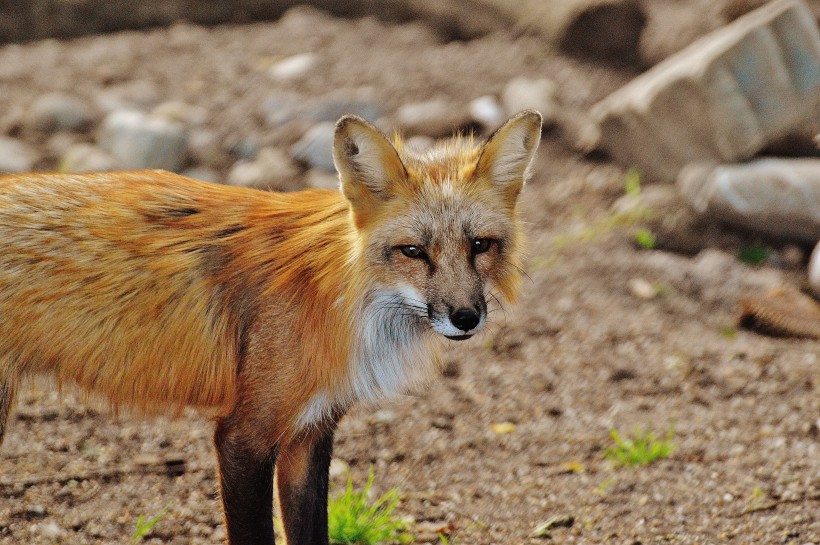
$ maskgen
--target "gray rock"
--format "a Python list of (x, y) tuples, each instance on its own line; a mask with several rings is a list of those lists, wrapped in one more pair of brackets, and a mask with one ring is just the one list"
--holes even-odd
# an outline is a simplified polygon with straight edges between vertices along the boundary
[(593, 107), (591, 114), (599, 129), (598, 144), (623, 164), (638, 167), (646, 174), (659, 180), (672, 181), (686, 164), (693, 162), (729, 162), (749, 158), (770, 142), (791, 131), (814, 113), (820, 100), (820, 33), (810, 11), (801, 0), (775, 0), (697, 41), (640, 76)]
[(473, 121), (488, 130), (492, 130), (498, 127), (505, 121), (506, 117), (502, 106), (494, 96), (490, 95), (484, 95), (473, 100), (468, 104), (468, 109)]
[(332, 155), (332, 146), (335, 127), (335, 123), (325, 122), (313, 126), (305, 134), (291, 149), (291, 154), (293, 158), (311, 168), (318, 168), (330, 172), (334, 172), (335, 168)]
[(511, 116), (525, 109), (535, 109), (541, 113), (544, 126), (554, 125), (559, 109), (556, 97), (557, 86), (552, 80), (545, 78), (538, 79), (516, 78), (507, 83), (501, 97), (503, 106), (507, 116)]
[(40, 158), (39, 153), (34, 149), (28, 145), (16, 139), (0, 136), (0, 173), (15, 173), (30, 172)]
[(80, 131), (86, 129), (94, 123), (95, 117), (89, 106), (81, 100), (75, 97), (60, 93), (48, 93), (37, 98), (27, 112), (25, 119), (26, 126), (33, 130), (45, 132), (66, 131)]
[(820, 240), (816, 245), (811, 255), (808, 268), (808, 279), (809, 285), (815, 296), (820, 297)]
[(291, 191), (303, 188), (299, 178), (300, 171), (287, 154), (277, 148), (263, 148), (253, 161), (239, 161), (232, 167), (228, 174), (227, 183), (232, 185), (262, 189), (272, 189), (282, 191)]
[(121, 169), (122, 165), (113, 157), (99, 148), (93, 145), (85, 143), (78, 143), (69, 147), (66, 152), (62, 155), (58, 168), (59, 172), (75, 173), (113, 171)]
[(698, 213), (710, 219), (742, 227), (756, 232), (814, 243), (820, 238), (820, 159), (762, 159), (745, 164), (716, 166), (705, 164), (689, 165), (681, 171), (678, 182), (681, 192)]
[(401, 131), (408, 135), (422, 135), (436, 138), (449, 136), (459, 129), (469, 126), (471, 122), (471, 115), (464, 106), (441, 99), (428, 100), (430, 101), (406, 104), (400, 107), (395, 114), (396, 121)]
[(163, 169), (175, 172), (180, 171), (187, 157), (187, 136), (184, 126), (180, 123), (145, 114), (137, 111), (120, 110), (109, 114), (104, 121), (99, 138), (99, 144), (114, 157), (122, 163), (124, 167), (133, 169), (150, 168)]

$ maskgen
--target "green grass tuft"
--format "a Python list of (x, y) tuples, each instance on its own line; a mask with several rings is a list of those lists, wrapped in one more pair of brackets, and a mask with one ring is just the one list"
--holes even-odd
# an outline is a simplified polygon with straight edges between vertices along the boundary
[(136, 523), (135, 531), (131, 538), (131, 543), (136, 543), (149, 534), (153, 528), (167, 513), (170, 508), (166, 507), (159, 514), (152, 518), (145, 520), (144, 515), (140, 514)]
[(640, 172), (636, 169), (633, 168), (628, 170), (626, 174), (625, 181), (625, 193), (631, 196), (635, 196), (639, 195), (641, 190), (640, 179)]
[(766, 261), (770, 255), (770, 251), (766, 246), (758, 244), (751, 245), (745, 245), (740, 248), (738, 257), (743, 262), (754, 265), (760, 264)]
[(655, 249), (656, 244), (656, 238), (652, 232), (648, 229), (644, 228), (640, 228), (635, 232), (634, 239), (636, 244), (642, 248), (649, 250)]
[(618, 466), (634, 466), (645, 465), (669, 456), (678, 448), (672, 441), (674, 434), (674, 427), (670, 426), (669, 430), (664, 438), (658, 438), (651, 432), (643, 432), (638, 425), (630, 437), (622, 437), (616, 429), (611, 429), (610, 434), (615, 444), (604, 451), (604, 456)]
[(354, 491), (351, 477), (348, 473), (347, 483), (344, 492), (330, 499), (328, 509), (328, 521), (330, 542), (336, 545), (373, 545), (398, 542), (405, 543), (413, 538), (406, 532), (408, 524), (394, 514), (400, 498), (397, 489), (392, 489), (374, 501), (370, 500), (371, 490), (374, 479), (374, 473), (371, 467), (368, 479), (363, 489)]

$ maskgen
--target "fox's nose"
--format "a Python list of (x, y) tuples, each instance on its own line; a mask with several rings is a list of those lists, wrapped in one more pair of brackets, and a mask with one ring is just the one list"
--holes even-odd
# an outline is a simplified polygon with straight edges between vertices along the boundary
[(455, 327), (465, 332), (470, 331), (478, 325), (480, 321), (480, 315), (476, 310), (468, 308), (462, 308), (451, 313), (450, 320)]

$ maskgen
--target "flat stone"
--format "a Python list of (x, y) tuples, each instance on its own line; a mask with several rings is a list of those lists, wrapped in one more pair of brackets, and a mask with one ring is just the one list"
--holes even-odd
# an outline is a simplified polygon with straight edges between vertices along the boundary
[(319, 59), (318, 55), (314, 53), (301, 53), (284, 58), (277, 62), (270, 67), (268, 74), (274, 81), (284, 81), (296, 79), (303, 77), (314, 68)]
[(598, 127), (598, 145), (623, 164), (637, 167), (652, 178), (671, 182), (687, 163), (708, 161), (721, 163), (747, 159), (771, 142), (791, 131), (814, 113), (820, 100), (820, 33), (809, 9), (802, 0), (775, 0), (695, 42), (638, 77), (593, 107), (591, 114)]
[(682, 170), (678, 179), (678, 186), (695, 211), (710, 220), (723, 222), (756, 232), (813, 243), (820, 239), (820, 159), (761, 159), (744, 164), (726, 165), (692, 164)]
[(473, 121), (480, 125), (487, 130), (493, 130), (498, 127), (507, 119), (503, 108), (496, 97), (491, 95), (484, 95), (473, 100), (468, 104), (468, 109)]

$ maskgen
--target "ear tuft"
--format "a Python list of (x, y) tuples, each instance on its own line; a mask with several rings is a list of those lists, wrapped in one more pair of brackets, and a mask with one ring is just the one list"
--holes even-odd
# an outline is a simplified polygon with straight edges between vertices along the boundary
[(483, 147), (477, 164), (476, 175), (487, 180), (514, 202), (530, 173), (530, 167), (540, 142), (542, 119), (540, 113), (534, 110), (525, 110), (511, 118), (490, 137)]
[(393, 185), (406, 179), (406, 171), (394, 147), (381, 132), (365, 120), (356, 116), (348, 115), (343, 117), (337, 122), (334, 136), (333, 153), (334, 164), (340, 176), (342, 193), (355, 205), (364, 205), (366, 200), (383, 199), (391, 196)]

